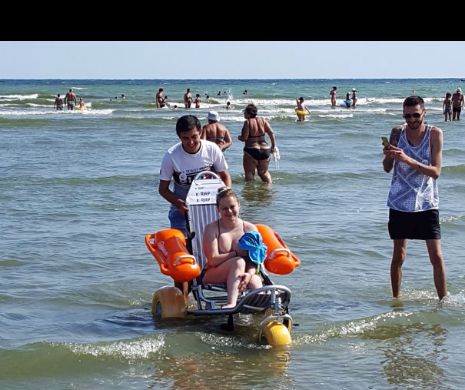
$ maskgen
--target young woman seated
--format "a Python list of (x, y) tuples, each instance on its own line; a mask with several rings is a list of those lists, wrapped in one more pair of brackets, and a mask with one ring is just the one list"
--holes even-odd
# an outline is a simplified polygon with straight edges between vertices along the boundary
[(222, 308), (232, 308), (236, 306), (238, 296), (241, 291), (262, 287), (262, 282), (260, 276), (256, 274), (256, 269), (255, 265), (248, 257), (247, 251), (239, 249), (239, 239), (247, 232), (258, 229), (252, 223), (242, 220), (239, 216), (240, 206), (239, 201), (235, 193), (229, 188), (224, 188), (218, 192), (216, 201), (219, 214), (219, 219), (209, 224), (205, 228), (203, 239), (203, 250), (207, 260), (206, 270), (202, 280), (203, 284), (226, 284), (227, 288), (228, 299), (227, 304)]

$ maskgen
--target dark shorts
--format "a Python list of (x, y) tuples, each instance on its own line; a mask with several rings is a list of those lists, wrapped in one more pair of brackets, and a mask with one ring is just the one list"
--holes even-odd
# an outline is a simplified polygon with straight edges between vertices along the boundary
[(461, 107), (453, 107), (453, 112), (455, 112), (460, 113), (461, 111)]
[(435, 239), (441, 239), (441, 234), (439, 220), (439, 211), (436, 209), (419, 212), (403, 212), (391, 209), (389, 211), (389, 216), (388, 229), (391, 239), (418, 239), (422, 240)]
[(187, 229), (186, 225), (185, 214), (181, 212), (176, 208), (174, 207), (170, 207), (168, 215), (168, 217), (170, 221), (170, 227), (173, 229), (177, 229), (181, 231), (186, 235), (187, 235)]

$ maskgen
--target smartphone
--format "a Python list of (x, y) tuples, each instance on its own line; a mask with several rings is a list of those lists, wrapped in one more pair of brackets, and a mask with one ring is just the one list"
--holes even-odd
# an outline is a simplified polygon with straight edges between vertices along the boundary
[(381, 137), (382, 139), (382, 143), (384, 147), (386, 147), (390, 145), (389, 141), (387, 137)]

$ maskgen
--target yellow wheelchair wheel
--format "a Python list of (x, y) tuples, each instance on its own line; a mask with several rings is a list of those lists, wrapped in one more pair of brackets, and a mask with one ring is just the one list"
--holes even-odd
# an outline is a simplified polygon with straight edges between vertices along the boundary
[(261, 338), (260, 342), (265, 342), (273, 347), (281, 346), (285, 346), (290, 345), (292, 341), (290, 333), (289, 328), (279, 321), (273, 320), (265, 324), (262, 328), (260, 334)]
[(181, 318), (185, 318), (186, 314), (186, 306), (183, 295), (180, 289), (176, 287), (172, 286), (166, 286), (157, 290), (153, 295), (152, 303), (152, 307), (151, 311), (153, 316), (158, 319)]

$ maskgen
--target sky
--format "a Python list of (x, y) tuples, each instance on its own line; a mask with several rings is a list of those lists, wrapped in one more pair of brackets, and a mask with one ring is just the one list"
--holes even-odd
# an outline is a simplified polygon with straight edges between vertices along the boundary
[(465, 41), (262, 41), (74, 41), (70, 42), (58, 41), (2, 41), (0, 45), (0, 79), (294, 79), (311, 79), (408, 78), (465, 78)]

